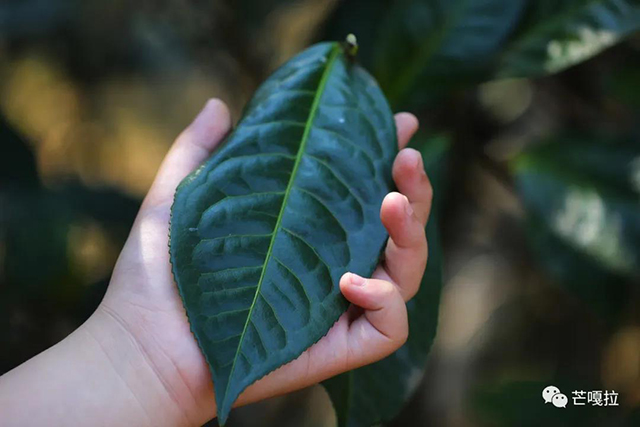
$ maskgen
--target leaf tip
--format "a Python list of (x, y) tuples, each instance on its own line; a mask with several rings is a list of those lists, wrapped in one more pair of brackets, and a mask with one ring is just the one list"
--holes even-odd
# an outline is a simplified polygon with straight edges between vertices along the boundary
[(218, 424), (220, 427), (224, 427), (226, 425), (228, 418), (229, 412), (228, 410), (224, 412), (218, 411), (217, 418)]

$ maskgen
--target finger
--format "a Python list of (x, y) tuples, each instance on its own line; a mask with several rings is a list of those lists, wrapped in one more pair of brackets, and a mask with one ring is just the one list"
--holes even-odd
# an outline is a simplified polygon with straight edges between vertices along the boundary
[(393, 177), (399, 192), (403, 194), (407, 197), (411, 204), (416, 216), (423, 225), (426, 225), (431, 207), (433, 192), (430, 182), (424, 170), (423, 162), (421, 154), (417, 151), (413, 149), (408, 148), (400, 151), (394, 162), (393, 169)]
[(418, 120), (412, 113), (402, 112), (395, 115), (398, 143), (400, 149), (406, 147), (410, 140), (417, 130), (419, 126)]
[(278, 395), (291, 392), (320, 382), (349, 370), (351, 361), (347, 355), (348, 351), (347, 341), (350, 324), (348, 313), (343, 313), (327, 334), (318, 342), (305, 351), (297, 358), (288, 364), (282, 366), (247, 388), (245, 392), (240, 395), (236, 403), (242, 405)]
[(367, 279), (351, 273), (347, 273), (341, 277), (340, 285), (341, 291), (347, 300), (365, 310), (363, 315), (357, 318), (349, 327), (348, 338), (349, 359), (354, 366), (349, 366), (348, 369), (353, 369), (371, 363), (389, 355), (403, 345), (408, 336), (408, 322), (406, 306), (404, 301), (397, 288), (391, 282), (373, 279)]
[(341, 279), (340, 284), (342, 292), (352, 303), (360, 305), (364, 313), (354, 321), (350, 321), (350, 313), (344, 313), (325, 336), (295, 360), (277, 369), (247, 388), (239, 397), (236, 404), (242, 405), (296, 390), (322, 381), (339, 374), (382, 359), (400, 347), (407, 337), (408, 327), (406, 308), (401, 296), (391, 283), (369, 278), (364, 285), (353, 285), (352, 280), (359, 277), (347, 272)]
[(381, 214), (381, 219), (390, 236), (385, 251), (385, 262), (375, 273), (372, 277), (392, 281), (397, 287), (404, 301), (408, 301), (417, 293), (427, 262), (427, 243), (424, 226), (416, 216), (412, 206), (406, 196), (393, 192), (386, 196), (382, 203)]
[(207, 102), (205, 106), (195, 119), (178, 137), (161, 165), (153, 184), (145, 199), (143, 207), (147, 206), (170, 205), (177, 186), (185, 177), (210, 156), (211, 153), (229, 131), (231, 126), (231, 122), (229, 110), (221, 100), (212, 99)]

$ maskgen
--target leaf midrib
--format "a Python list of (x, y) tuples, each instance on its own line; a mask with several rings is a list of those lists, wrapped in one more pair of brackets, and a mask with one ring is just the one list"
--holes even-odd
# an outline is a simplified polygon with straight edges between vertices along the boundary
[(272, 255), (274, 243), (278, 234), (286, 205), (299, 167), (320, 102), (332, 68), (341, 50), (340, 44), (336, 43), (330, 52), (326, 63), (326, 67), (321, 77), (305, 126), (301, 141), (292, 170), (274, 229), (267, 252), (260, 277), (258, 281), (256, 292), (248, 313), (234, 358), (224, 395), (224, 404), (228, 399), (228, 393), (238, 357), (243, 344), (246, 331), (251, 320), (252, 313), (261, 290), (268, 264)]

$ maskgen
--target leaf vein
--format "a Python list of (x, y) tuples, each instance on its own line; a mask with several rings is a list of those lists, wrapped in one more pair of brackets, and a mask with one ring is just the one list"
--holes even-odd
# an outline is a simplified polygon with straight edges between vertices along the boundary
[(298, 167), (308, 139), (312, 123), (315, 118), (322, 95), (328, 79), (329, 73), (340, 51), (341, 48), (337, 43), (332, 49), (328, 57), (325, 69), (320, 80), (317, 92), (312, 105), (299, 148), (288, 185), (282, 203), (281, 208), (271, 241), (265, 259), (265, 265), (258, 283), (258, 289), (255, 296), (249, 311), (235, 357), (229, 374), (227, 386), (225, 390), (223, 402), (227, 403), (229, 386), (232, 382), (238, 353), (241, 352), (245, 333), (251, 319), (251, 315), (258, 297), (262, 294), (260, 291), (271, 255), (281, 221)]
[(274, 256), (275, 261), (288, 271), (296, 280), (298, 284), (302, 289), (306, 297), (310, 304), (314, 304), (306, 289), (300, 278), (298, 277), (296, 273), (291, 270), (285, 263), (281, 261), (278, 257)]
[(338, 137), (340, 140), (361, 151), (374, 168), (375, 169), (376, 163), (371, 153), (345, 136), (336, 131), (332, 129), (320, 126), (316, 126), (315, 129), (320, 131), (329, 133)]
[(231, 234), (213, 238), (203, 238), (202, 237), (201, 242), (211, 242), (223, 240), (231, 238), (240, 238), (247, 237), (264, 238), (271, 237), (273, 233), (269, 233), (267, 234)]
[[(347, 184), (344, 180), (327, 162), (320, 158), (314, 155), (306, 153), (306, 156), (314, 160), (318, 163), (324, 167), (338, 180), (340, 184), (344, 186), (348, 192), (360, 205), (362, 207), (367, 206), (362, 200)], [(300, 189), (302, 187), (296, 187)]]
[(256, 123), (242, 124), (242, 129), (250, 128), (254, 128), (263, 127), (276, 124), (279, 125), (283, 124), (285, 125), (299, 127), (306, 127), (306, 123), (292, 120), (275, 120), (271, 121)]
[(311, 249), (320, 262), (327, 266), (329, 265), (323, 259), (316, 250), (310, 243), (306, 241), (306, 239), (289, 229), (283, 226), (282, 229), (284, 231), (293, 237), (297, 238), (299, 240)]
[(269, 195), (283, 195), (286, 193), (283, 191), (269, 191), (267, 192), (263, 192), (246, 194), (240, 195), (230, 196), (226, 196), (216, 202), (210, 206), (201, 214), (199, 223), (206, 214), (211, 211), (220, 204), (229, 200), (234, 200), (255, 198), (256, 196)]
[(351, 110), (357, 112), (361, 116), (371, 129), (375, 135), (375, 139), (376, 143), (381, 150), (381, 152), (384, 152), (384, 148), (381, 142), (377, 131), (377, 127), (373, 124), (371, 120), (365, 112), (360, 107), (360, 105), (356, 106), (345, 105), (327, 104), (323, 104), (322, 107), (335, 108), (339, 108), (347, 110)]

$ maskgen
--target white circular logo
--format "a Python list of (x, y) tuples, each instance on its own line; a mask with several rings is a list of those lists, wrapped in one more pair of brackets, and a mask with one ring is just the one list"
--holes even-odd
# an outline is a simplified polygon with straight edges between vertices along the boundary
[[(548, 386), (542, 391), (542, 396), (545, 402), (545, 404), (547, 403), (551, 403), (553, 398), (555, 395), (560, 393), (560, 389), (554, 386)], [(566, 400), (566, 395), (565, 398)]]

